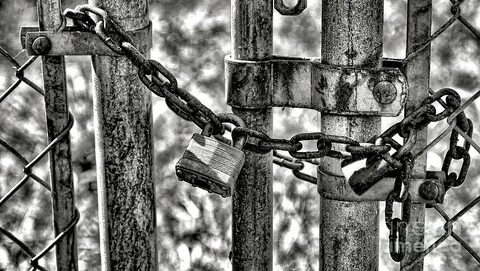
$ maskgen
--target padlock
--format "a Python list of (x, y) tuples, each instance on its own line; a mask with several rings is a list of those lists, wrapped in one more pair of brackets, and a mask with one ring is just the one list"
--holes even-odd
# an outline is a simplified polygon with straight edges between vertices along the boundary
[[(368, 157), (363, 157), (348, 159), (344, 160), (341, 165), (343, 174), (353, 191), (359, 196), (363, 194), (393, 169), (380, 157), (374, 156), (366, 156)], [(368, 140), (375, 143), (361, 143), (360, 146), (367, 147), (382, 146), (382, 140), (379, 138)], [(347, 147), (347, 151), (349, 151), (349, 147)], [(373, 154), (377, 154), (374, 151)]]
[[(207, 124), (201, 134), (195, 133), (192, 137), (182, 157), (176, 164), (176, 173), (179, 180), (190, 183), (192, 186), (201, 188), (209, 192), (218, 194), (225, 198), (231, 196), (236, 181), (245, 161), (245, 155), (242, 150), (246, 140), (243, 136), (233, 141), (233, 146), (229, 145), (211, 137), (211, 125)], [(240, 127), (245, 127), (243, 120), (232, 114), (218, 114), (219, 117), (222, 122), (228, 122)]]
[(389, 173), (393, 171), (394, 169), (381, 159), (377, 159), (367, 164), (366, 161), (368, 159), (362, 159), (349, 164), (343, 166), (342, 170), (347, 181), (354, 192), (358, 195), (362, 195), (374, 185)]
[[(353, 160), (349, 161), (345, 160), (342, 163), (342, 170), (352, 190), (358, 195), (362, 195), (384, 177), (395, 172), (397, 169), (402, 167), (402, 164), (396, 159), (401, 159), (409, 153), (414, 146), (417, 134), (414, 129), (410, 129), (407, 141), (404, 145), (398, 148), (392, 155), (385, 153), (385, 155), (377, 155), (362, 159), (357, 161)], [(383, 145), (384, 138), (392, 136), (399, 133), (401, 128), (400, 124), (398, 124), (393, 126), (375, 140), (375, 145)]]

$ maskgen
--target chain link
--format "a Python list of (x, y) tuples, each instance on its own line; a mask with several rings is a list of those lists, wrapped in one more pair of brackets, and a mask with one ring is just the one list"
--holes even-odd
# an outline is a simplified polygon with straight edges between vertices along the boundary
[(273, 151), (273, 163), (282, 167), (292, 170), (292, 174), (299, 179), (313, 184), (317, 184), (317, 178), (315, 177), (302, 172), (301, 170), (303, 170), (305, 166), (304, 162), (315, 164), (315, 160), (309, 159), (302, 161), (298, 159), (295, 159), (282, 154), (276, 151)]
[[(450, 141), (450, 146), (445, 156), (444, 161), (442, 168), (442, 171), (444, 171), (447, 177), (446, 184), (446, 190), (452, 187), (457, 187), (461, 185), (464, 181), (468, 172), (470, 166), (471, 160), (469, 152), (470, 144), (466, 139), (462, 147), (457, 145), (459, 133), (456, 130), (452, 130)], [(461, 168), (458, 174), (454, 172), (449, 173), (449, 171), (452, 160), (463, 160)], [(473, 133), (473, 124), (469, 118), (467, 127), (459, 127), (462, 131), (467, 133), (467, 135), (471, 137)]]
[[(390, 254), (393, 260), (397, 262), (402, 261), (405, 255), (406, 239), (406, 229), (410, 220), (411, 202), (409, 191), (412, 174), (413, 163), (411, 153), (403, 157), (402, 160), (403, 167), (400, 171), (395, 180), (394, 189), (389, 194), (386, 201), (385, 210), (385, 222), (387, 227), (390, 231), (389, 238), (389, 244)], [(401, 218), (393, 218), (393, 203), (398, 201), (401, 205), (402, 213)]]

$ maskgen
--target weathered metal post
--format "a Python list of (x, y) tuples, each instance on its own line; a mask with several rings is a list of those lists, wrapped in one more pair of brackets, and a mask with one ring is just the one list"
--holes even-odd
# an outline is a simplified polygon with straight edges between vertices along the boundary
[[(378, 269), (378, 202), (351, 202), (322, 198), (320, 202), (320, 270), (370, 271)], [(340, 0), (336, 1), (322, 0), (322, 62), (326, 64), (368, 67), (378, 67), (382, 64), (383, 0)], [(380, 132), (380, 116), (350, 116), (326, 114), (322, 114), (321, 122), (322, 132), (329, 134), (348, 136), (360, 142), (365, 142)], [(336, 160), (325, 158), (319, 166), (341, 176), (340, 162)], [(338, 98), (350, 90), (352, 86), (340, 84), (337, 88)], [(330, 175), (324, 182), (338, 182), (339, 178)], [(348, 183), (344, 182), (344, 186), (338, 185), (339, 189), (347, 189)]]
[[(152, 174), (152, 137), (151, 94), (138, 79), (137, 68), (125, 57), (95, 55), (92, 59), (95, 85), (94, 112), (99, 208), (102, 270), (156, 270), (156, 247), (155, 192)], [(140, 30), (149, 25), (147, 0), (90, 0), (89, 3), (101, 7), (127, 31)]]
[[(233, 244), (232, 249), (232, 264), (233, 270), (272, 270), (272, 238), (273, 208), (272, 185), (272, 153), (264, 155), (247, 152), (244, 166), (237, 181), (233, 196), (232, 235)], [(272, 22), (273, 4), (272, 0), (232, 0), (231, 4), (232, 24), (232, 58), (240, 60), (263, 60), (271, 58), (273, 49), (272, 41), (273, 37)], [(271, 134), (272, 130), (272, 111), (270, 107), (255, 106), (251, 108), (233, 108), (234, 112), (244, 119), (247, 126), (256, 130)], [(265, 89), (257, 85), (254, 95), (256, 101), (266, 100), (269, 92), (268, 84), (262, 84)], [(255, 77), (260, 75), (250, 74)], [(269, 80), (267, 77), (262, 80)]]
[[(406, 74), (408, 81), (410, 90), (406, 105), (405, 114), (408, 114), (420, 106), (422, 102), (428, 95), (430, 75), (430, 45), (406, 64)], [(407, 55), (412, 52), (416, 51), (419, 46), (430, 37), (431, 33), (432, 7), (432, 0), (408, 0), (407, 31)], [(424, 237), (425, 213), (424, 204), (417, 204), (413, 203), (411, 213), (411, 220), (407, 228), (406, 254), (405, 258), (402, 262), (402, 266), (409, 264), (423, 251), (424, 245)], [(427, 155), (425, 154), (416, 160), (413, 170), (413, 175), (417, 178), (421, 178), (426, 176), (426, 169)], [(418, 132), (417, 138), (417, 142), (413, 150), (414, 154), (417, 150), (423, 149), (427, 144), (427, 136), (428, 128)], [(416, 265), (411, 270), (419, 271), (423, 270), (423, 260)]]
[[(50, 175), (54, 229), (54, 234), (57, 235), (63, 231), (75, 218), (75, 200), (72, 173), (70, 142), (68, 137), (60, 143), (55, 146), (49, 154), (50, 170)], [(45, 105), (47, 124), (48, 143), (54, 140), (68, 125), (69, 117), (64, 56), (42, 56), (42, 62), (45, 96)], [(76, 242), (75, 231), (71, 231), (62, 239), (57, 244), (55, 248), (56, 254), (56, 262), (57, 270), (78, 270), (77, 255), (77, 246)], [(57, 30), (62, 23), (61, 12), (62, 12), (61, 1), (57, 0), (39, 0), (37, 4), (39, 25), (40, 30)]]

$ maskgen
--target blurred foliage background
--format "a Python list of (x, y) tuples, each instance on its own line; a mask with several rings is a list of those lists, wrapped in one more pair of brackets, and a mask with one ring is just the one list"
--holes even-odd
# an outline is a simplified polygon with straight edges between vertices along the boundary
[[(174, 172), (174, 165), (182, 153), (192, 133), (197, 131), (194, 125), (180, 119), (167, 109), (162, 99), (153, 96), (155, 170), (159, 264), (160, 270), (228, 270), (230, 266), (228, 256), (231, 240), (230, 200), (220, 198), (177, 181)], [(192, 92), (216, 112), (230, 111), (224, 102), (223, 58), (230, 51), (230, 2), (221, 0), (150, 0), (150, 11), (153, 28), (152, 58), (161, 62), (177, 76), (180, 85)], [(67, 68), (70, 108), (75, 117), (75, 125), (71, 133), (72, 152), (75, 175), (76, 203), (82, 215), (77, 228), (80, 270), (100, 270), (92, 108), (92, 87), (89, 57), (67, 57)], [(297, 180), (287, 170), (274, 167), (274, 270), (318, 270), (318, 253), (319, 197), (314, 186)], [(454, 87), (465, 99), (477, 88), (480, 70), (478, 41), (458, 21), (443, 35), (433, 43), (431, 87), (436, 90), (442, 87)], [(43, 98), (23, 83), (19, 88), (0, 105), (0, 138), (11, 144), (30, 161), (46, 144)], [(40, 185), (30, 181), (0, 211), (0, 225), (10, 230), (36, 251), (41, 250), (52, 237), (50, 196)], [(274, 14), (274, 54), (296, 56), (319, 56), (321, 33), (321, 0), (313, 0), (303, 15), (292, 18)], [(36, 0), (0, 0), (0, 45), (14, 55), (21, 50), (18, 35), (21, 26), (36, 25)], [(404, 58), (405, 54), (406, 0), (385, 0), (384, 57)], [(453, 239), (449, 239), (426, 258), (426, 270), (478, 270), (478, 264)], [(274, 135), (287, 138), (297, 132), (316, 131), (319, 124), (319, 114), (307, 110), (281, 109), (275, 111)], [(451, 190), (445, 203), (447, 214), (454, 215), (479, 192), (478, 154), (474, 158), (467, 182), (460, 188)], [(21, 164), (7, 151), (0, 147), (0, 195), (4, 195), (22, 176)], [(0, 270), (24, 270), (29, 260), (14, 243), (0, 236)], [(478, 225), (480, 211), (477, 206), (459, 221), (455, 229), (475, 250), (480, 251), (480, 231)], [(427, 210), (426, 244), (430, 244), (443, 233), (443, 220), (433, 211)], [(394, 270), (398, 268), (389, 258), (386, 227), (381, 216), (380, 221), (381, 229), (380, 270)], [(433, 30), (449, 18), (451, 5), (449, 0), (435, 0), (434, 5)], [(468, 0), (462, 7), (462, 15), (480, 29), (480, 10), (477, 0)], [(439, 171), (447, 146), (445, 139), (429, 153), (429, 169)], [(0, 91), (4, 91), (14, 81), (14, 71), (5, 59), (0, 59)], [(29, 78), (41, 85), (41, 68), (38, 60), (26, 73)], [(48, 162), (45, 158), (34, 171), (40, 176), (48, 180)], [(430, 139), (447, 127), (446, 122), (430, 127)], [(467, 108), (467, 115), (478, 123), (478, 104)], [(40, 263), (53, 268), (52, 252)], [(84, 1), (64, 0), (64, 8), (72, 7)], [(384, 119), (383, 124), (384, 129), (397, 119)], [(24, 61), (25, 55), (21, 53), (16, 58)], [(311, 174), (315, 174), (315, 168), (308, 168)], [(479, 136), (476, 130), (474, 140)]]

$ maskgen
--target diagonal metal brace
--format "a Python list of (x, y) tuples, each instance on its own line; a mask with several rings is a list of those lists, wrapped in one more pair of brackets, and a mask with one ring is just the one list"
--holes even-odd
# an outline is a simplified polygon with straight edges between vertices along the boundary
[[(22, 46), (26, 50), (29, 55), (42, 55), (55, 56), (78, 55), (92, 55), (119, 56), (110, 49), (100, 40), (96, 34), (79, 30), (73, 27), (67, 27), (62, 31), (39, 31), (38, 27), (21, 27), (20, 37)], [(142, 29), (127, 32), (132, 38), (134, 46), (142, 53), (147, 53), (152, 46), (151, 32), (152, 30), (151, 23), (148, 26)]]
[(225, 57), (226, 93), (227, 104), (233, 107), (248, 108), (288, 107), (297, 108), (307, 108), (332, 114), (357, 115), (398, 116), (402, 110), (407, 96), (407, 82), (403, 73), (399, 68), (390, 66), (392, 62), (386, 59), (384, 67), (378, 69), (372, 68), (327, 65), (316, 59), (278, 57), (265, 61), (252, 61), (234, 60), (229, 56)]

